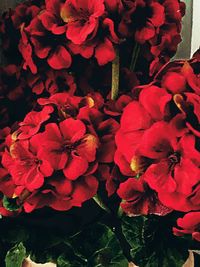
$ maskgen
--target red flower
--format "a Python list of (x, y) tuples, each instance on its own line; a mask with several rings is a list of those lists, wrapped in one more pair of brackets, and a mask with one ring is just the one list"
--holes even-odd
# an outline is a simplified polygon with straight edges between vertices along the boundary
[(158, 0), (154, 1), (134, 0), (136, 1), (123, 0), (125, 10), (122, 17), (118, 28), (121, 35), (127, 38), (134, 37), (135, 41), (140, 44), (140, 50), (139, 59), (147, 61), (149, 65), (149, 72), (150, 76), (157, 72), (161, 67), (172, 58), (177, 49), (178, 45), (181, 41), (181, 20), (184, 14), (185, 4), (177, 0), (166, 0), (162, 1)]
[(137, 42), (142, 43), (154, 37), (156, 33), (156, 28), (159, 27), (164, 24), (165, 17), (164, 12), (164, 7), (157, 1), (152, 1), (148, 2), (143, 0), (141, 1), (135, 1), (131, 3), (133, 4), (129, 7), (130, 9), (125, 13), (119, 26), (119, 30), (122, 35), (129, 36), (135, 31), (135, 38)]
[(44, 182), (44, 178), (50, 176), (53, 172), (53, 170), (49, 163), (41, 156), (39, 148), (35, 146), (33, 142), (23, 141), (17, 141), (12, 144), (10, 148), (10, 154), (7, 152), (4, 153), (2, 159), (2, 164), (8, 171), (11, 175), (15, 185), (19, 187), (27, 188), (31, 192), (36, 189), (42, 186)]
[[(104, 2), (103, 0), (93, 1), (95, 0), (89, 1), (90, 0), (81, 1), (69, 0), (71, 1), (66, 1), (62, 8), (61, 12), (61, 16), (67, 24), (66, 37), (72, 42), (68, 44), (70, 49), (75, 55), (79, 54), (85, 58), (89, 59), (94, 55), (97, 60), (99, 65), (104, 65), (109, 62), (113, 61), (116, 55), (113, 43), (119, 43), (119, 39), (115, 32), (115, 28), (114, 21), (107, 17), (106, 18)], [(113, 9), (113, 7), (109, 6)]]
[(48, 160), (54, 170), (63, 170), (66, 177), (70, 180), (75, 180), (79, 177), (86, 173), (89, 167), (89, 163), (93, 162), (95, 158), (98, 141), (96, 137), (91, 134), (87, 134), (85, 125), (82, 121), (69, 118), (59, 123), (59, 127), (54, 123), (49, 123), (45, 128), (44, 133), (34, 136), (34, 141), (36, 145), (41, 147), (42, 158)]
[(157, 196), (157, 193), (149, 188), (147, 184), (141, 179), (137, 180), (133, 178), (129, 178), (128, 180), (123, 183), (121, 183), (119, 188), (117, 192), (120, 197), (121, 197), (123, 201), (121, 204), (121, 206), (125, 213), (126, 213), (130, 216), (142, 215), (155, 214), (161, 216), (163, 216), (171, 212), (172, 210), (164, 206), (159, 200)]
[(27, 114), (23, 122), (19, 123), (20, 129), (16, 131), (17, 138), (21, 140), (23, 139), (27, 139), (31, 137), (37, 133), (40, 129), (41, 125), (50, 118), (50, 114), (53, 112), (53, 108), (49, 106), (50, 107), (44, 107), (42, 111), (39, 112), (33, 111)]
[(111, 100), (107, 100), (109, 101), (105, 103), (105, 105), (104, 112), (109, 115), (112, 116), (120, 116), (122, 114), (123, 110), (132, 100), (133, 99), (129, 96), (125, 95), (121, 95), (116, 101)]
[(198, 59), (194, 58), (190, 62), (176, 61), (167, 65), (156, 75), (155, 79), (151, 84), (133, 89), (135, 100), (128, 104), (125, 108), (121, 117), (120, 128), (116, 135), (116, 140), (117, 150), (115, 154), (115, 162), (119, 167), (122, 174), (126, 176), (142, 177), (151, 189), (157, 192), (158, 199), (164, 205), (172, 209), (187, 212), (193, 210), (199, 210), (199, 203), (198, 198), (200, 194), (199, 180), (200, 152), (199, 144), (200, 130), (199, 125), (200, 119), (199, 104), (200, 106)]
[(114, 44), (118, 44), (119, 43), (119, 39), (116, 34), (114, 30), (114, 23), (111, 19), (107, 18), (105, 18), (102, 22), (101, 29), (102, 27), (102, 36), (97, 34), (93, 39), (86, 42), (80, 45), (75, 44), (73, 43), (69, 43), (69, 47), (74, 54), (79, 54), (83, 57), (87, 59), (91, 58), (94, 55), (97, 60), (98, 64), (101, 66), (106, 64), (114, 60), (116, 56), (116, 53), (114, 48)]
[(1, 164), (0, 166), (0, 192), (7, 196), (7, 197), (12, 198), (14, 193), (15, 187), (15, 186), (7, 170), (6, 169), (1, 167)]
[(53, 34), (57, 35), (65, 33), (66, 29), (66, 25), (63, 21), (60, 15), (60, 11), (63, 4), (62, 4), (60, 0), (45, 0), (45, 10), (44, 10), (39, 14), (39, 18), (41, 21), (43, 25), (47, 30), (52, 32)]
[(114, 155), (116, 150), (115, 139), (115, 135), (119, 127), (119, 125), (114, 119), (110, 118), (110, 119), (104, 121), (99, 124), (97, 129), (96, 130), (97, 134), (98, 133), (100, 145), (99, 146), (97, 157), (98, 161), (102, 163), (112, 163), (114, 159)]
[(38, 15), (41, 9), (37, 6), (35, 5), (31, 5), (31, 4), (27, 2), (25, 3), (20, 3), (12, 12), (11, 18), (13, 23), (14, 27), (18, 29), (22, 26), (21, 25), (25, 23), (25, 26), (29, 25), (30, 21), (36, 16)]
[(142, 137), (146, 129), (150, 127), (153, 122), (152, 118), (150, 116), (141, 104), (136, 101), (133, 101), (126, 106), (122, 115), (120, 123), (121, 127), (117, 133), (116, 138), (117, 150), (115, 154), (115, 162), (119, 167), (122, 174), (127, 176), (131, 176), (135, 175), (135, 171), (132, 167), (132, 162), (133, 156), (139, 144), (139, 141)]
[(34, 61), (33, 60), (33, 49), (30, 43), (27, 32), (26, 31), (24, 28), (24, 24), (22, 24), (21, 27), (21, 38), (18, 47), (20, 52), (22, 56), (24, 61), (23, 63), (23, 67), (26, 71), (28, 67), (29, 67), (32, 73), (35, 74), (37, 73), (37, 67)]
[(175, 228), (174, 226), (173, 230), (174, 234), (178, 236), (181, 236), (185, 234), (192, 234), (193, 239), (194, 239), (200, 242), (200, 227), (199, 229), (200, 221), (200, 212), (190, 212), (186, 214), (185, 214), (183, 218), (179, 218), (177, 221), (177, 224), (179, 228)]
[(73, 42), (74, 44), (78, 44), (78, 45), (82, 44), (87, 40), (92, 40), (96, 34), (98, 29), (100, 16), (101, 17), (104, 13), (104, 9), (105, 9), (104, 5), (103, 0), (86, 0), (82, 1), (78, 0), (70, 0), (66, 1), (62, 8), (61, 12), (61, 16), (63, 20), (63, 21), (67, 23), (67, 29), (66, 34), (67, 38)]
[(107, 10), (112, 13), (118, 12), (119, 13), (123, 12), (123, 5), (122, 0), (104, 0), (104, 2), (106, 9)]
[(69, 68), (72, 62), (71, 56), (66, 47), (66, 40), (62, 36), (56, 35), (45, 29), (38, 17), (35, 17), (31, 22), (29, 26), (21, 30), (22, 37), (20, 41), (19, 48), (25, 62), (24, 67), (26, 70), (26, 66), (29, 66), (33, 74), (37, 74), (37, 68), (33, 60), (34, 55), (40, 59), (46, 59), (48, 64), (54, 69), (57, 70)]
[[(51, 207), (56, 210), (63, 211), (68, 210), (75, 206), (77, 207), (81, 207), (83, 202), (87, 201), (95, 195), (97, 191), (98, 186), (98, 182), (94, 176), (90, 175), (88, 176), (84, 176), (75, 181), (70, 181), (64, 177), (58, 177), (55, 179), (50, 179), (47, 186), (47, 189), (43, 189), (39, 192), (35, 191), (32, 195), (25, 199), (24, 204), (23, 204), (25, 212), (29, 213), (35, 209), (42, 208), (46, 206)], [(51, 188), (48, 188), (48, 184), (49, 186)]]
[(6, 128), (0, 129), (0, 156), (2, 152), (4, 152), (5, 149), (7, 145), (8, 142), (9, 144), (10, 138), (10, 128), (8, 127), (4, 127)]
[(39, 95), (46, 91), (47, 92), (51, 95), (63, 91), (67, 92), (70, 95), (74, 95), (74, 94), (76, 90), (76, 84), (73, 75), (69, 74), (66, 70), (55, 71), (57, 70), (50, 69), (49, 71), (42, 70), (38, 73), (35, 75), (28, 73), (27, 82), (33, 93)]
[(40, 98), (38, 99), (38, 103), (43, 106), (45, 105), (49, 105), (54, 106), (58, 109), (59, 113), (60, 111), (64, 117), (65, 118), (71, 116), (73, 117), (77, 115), (78, 113), (80, 103), (82, 99), (81, 97), (75, 96), (71, 96), (67, 93), (63, 92), (64, 93), (57, 93), (53, 95), (48, 98)]
[[(179, 142), (175, 135), (165, 123), (162, 122), (156, 123), (148, 130), (144, 134), (141, 141), (141, 147), (138, 148), (139, 154), (143, 156), (154, 160), (154, 163), (149, 166), (144, 174), (146, 182), (148, 183), (150, 187), (158, 192), (158, 196), (163, 204), (171, 208), (178, 210), (186, 211), (199, 208), (198, 203), (193, 203), (189, 197), (194, 193), (193, 188), (198, 184), (200, 175), (198, 165), (199, 167), (200, 162), (197, 163), (196, 157), (200, 155), (194, 146), (195, 142), (193, 136), (187, 135), (183, 136)], [(190, 154), (186, 151), (190, 146)], [(176, 198), (180, 200), (178, 202), (174, 201)]]

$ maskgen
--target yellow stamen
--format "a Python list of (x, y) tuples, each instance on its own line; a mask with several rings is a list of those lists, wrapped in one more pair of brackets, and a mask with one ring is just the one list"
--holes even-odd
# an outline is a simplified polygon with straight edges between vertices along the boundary
[(14, 199), (18, 197), (15, 192), (12, 197)]
[(139, 158), (136, 157), (132, 158), (132, 159), (130, 163), (130, 167), (133, 172), (138, 173), (140, 169)]
[(87, 103), (89, 107), (90, 108), (94, 107), (95, 103), (95, 102), (92, 97), (86, 97), (87, 101)]
[(64, 5), (61, 9), (60, 16), (65, 23), (67, 23), (74, 20), (73, 19), (73, 18), (70, 14), (65, 6)]
[(183, 95), (177, 94), (176, 93), (173, 97), (173, 100), (176, 105), (181, 112), (185, 114), (186, 113), (184, 109), (186, 108), (185, 102), (182, 96)]

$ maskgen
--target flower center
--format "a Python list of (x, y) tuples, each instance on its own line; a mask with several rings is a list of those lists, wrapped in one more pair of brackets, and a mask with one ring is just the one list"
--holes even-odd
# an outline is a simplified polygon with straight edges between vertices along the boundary
[(173, 170), (176, 164), (178, 164), (180, 161), (181, 156), (179, 152), (175, 152), (168, 157), (170, 169)]

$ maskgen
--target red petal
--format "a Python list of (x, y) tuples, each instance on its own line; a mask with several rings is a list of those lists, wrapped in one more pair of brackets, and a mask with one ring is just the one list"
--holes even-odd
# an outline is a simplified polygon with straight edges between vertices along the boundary
[(55, 51), (50, 54), (47, 60), (48, 64), (54, 69), (58, 70), (66, 68), (69, 68), (72, 62), (72, 59), (70, 54), (65, 47), (61, 46), (58, 46)]
[(86, 159), (75, 155), (74, 153), (71, 158), (68, 161), (66, 166), (63, 171), (67, 179), (68, 178), (70, 180), (75, 180), (79, 177), (85, 173), (88, 167), (88, 163)]
[(77, 202), (81, 203), (91, 198), (96, 194), (98, 187), (98, 183), (97, 179), (93, 176), (87, 176), (82, 178), (78, 181), (77, 182), (75, 186), (73, 196), (72, 194), (73, 199), (77, 200)]
[(71, 142), (75, 142), (81, 139), (84, 135), (86, 131), (86, 127), (85, 126), (81, 120), (76, 120), (72, 118), (70, 118), (61, 122), (59, 125), (61, 132), (65, 140), (71, 140)]
[(95, 49), (95, 56), (97, 60), (99, 65), (101, 66), (107, 64), (109, 62), (113, 61), (115, 59), (116, 55), (114, 47), (112, 43), (109, 39), (105, 39), (103, 43), (99, 44)]

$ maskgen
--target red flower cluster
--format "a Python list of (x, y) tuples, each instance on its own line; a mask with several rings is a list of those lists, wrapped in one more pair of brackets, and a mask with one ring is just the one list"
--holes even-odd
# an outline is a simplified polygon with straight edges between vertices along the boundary
[(184, 234), (192, 234), (192, 237), (196, 240), (200, 242), (200, 229), (199, 225), (200, 219), (200, 212), (188, 212), (183, 218), (179, 218), (177, 221), (178, 227), (183, 229), (173, 228), (174, 234), (178, 236), (182, 236)]
[[(105, 65), (115, 59), (116, 55), (116, 48), (123, 56), (130, 59), (135, 42), (141, 47), (140, 60), (149, 62), (151, 75), (173, 56), (181, 39), (180, 33), (181, 27), (181, 20), (184, 13), (185, 5), (178, 0), (158, 0), (154, 1), (136, 0), (118, 0), (114, 1), (108, 0), (69, 0), (65, 1), (59, 0), (46, 0), (45, 3), (31, 1), (21, 4), (14, 10), (4, 14), (0, 27), (0, 31), (4, 40), (4, 49), (7, 50), (7, 54), (15, 54), (16, 59), (20, 58), (16, 53), (16, 43), (18, 43), (19, 51), (23, 59), (22, 62), (24, 70), (29, 68), (32, 73), (36, 74), (41, 65), (46, 63), (53, 69), (57, 70), (71, 68), (76, 60), (78, 55), (86, 59), (95, 58), (100, 66)], [(131, 49), (124, 49), (124, 44), (130, 44)], [(9, 35), (10, 28), (12, 28), (12, 36)]]
[(71, 96), (67, 93), (57, 93), (48, 98), (41, 98), (37, 100), (40, 105), (40, 110), (29, 112), (24, 119), (19, 125), (18, 129), (11, 134), (7, 133), (6, 142), (3, 142), (2, 148), (2, 161), (0, 191), (9, 198), (16, 198), (18, 205), (22, 206), (26, 212), (30, 212), (34, 209), (49, 206), (58, 210), (67, 210), (74, 206), (80, 206), (85, 201), (91, 198), (96, 194), (98, 186), (98, 181), (95, 174), (99, 163), (106, 164), (112, 163), (114, 158), (115, 148), (114, 135), (118, 129), (118, 125), (117, 121), (111, 118), (107, 119), (99, 109), (103, 108), (103, 99), (97, 94), (81, 97)]
[[(130, 215), (138, 214), (158, 213), (163, 216), (163, 205), (170, 209), (185, 212), (196, 211), (196, 215), (200, 209), (200, 204), (199, 200), (200, 192), (200, 149), (199, 145), (200, 129), (200, 115), (199, 111), (200, 97), (200, 62), (197, 56), (190, 61), (176, 61), (168, 64), (157, 74), (154, 80), (151, 84), (134, 89), (133, 93), (138, 96), (135, 100), (128, 104), (124, 110), (121, 119), (121, 126), (116, 135), (117, 150), (115, 156), (115, 161), (123, 175), (130, 177), (126, 182), (121, 184), (117, 194), (126, 202), (122, 202), (122, 208)], [(190, 229), (187, 225), (187, 220), (193, 213), (189, 214), (184, 217), (183, 221), (179, 220), (177, 225), (183, 228)], [(191, 232), (194, 230), (183, 230), (182, 232)], [(195, 228), (191, 221), (191, 229)], [(198, 217), (194, 218), (200, 223)], [(161, 207), (158, 206), (162, 203)]]
[[(164, 65), (175, 53), (180, 40), (181, 20), (186, 6), (178, 0), (30, 0), (3, 14), (0, 24), (0, 34), (3, 41), (3, 49), (11, 64), (0, 69), (0, 114), (2, 118), (0, 124), (0, 213), (6, 216), (12, 215), (4, 202), (13, 201), (16, 206), (16, 214), (22, 211), (29, 212), (46, 206), (61, 211), (69, 210), (73, 207), (81, 207), (84, 202), (94, 197), (98, 190), (106, 187), (108, 197), (117, 192), (122, 208), (129, 216), (155, 214), (163, 216), (173, 211), (184, 212), (184, 217), (179, 219), (173, 230), (176, 235), (192, 234), (193, 238), (200, 242), (200, 108), (200, 57), (198, 51), (190, 61), (176, 61)], [(147, 81), (152, 81), (148, 85), (138, 86)], [(113, 93), (119, 96), (114, 101)], [(109, 95), (112, 87), (112, 99)]]
[(184, 14), (185, 10), (185, 4), (179, 1), (167, 0), (152, 1), (138, 0), (134, 1), (124, 0), (125, 11), (123, 15), (122, 19), (119, 25), (119, 31), (123, 36), (128, 37), (133, 37), (138, 43), (143, 45), (142, 49), (145, 55), (146, 59), (151, 61), (150, 70), (150, 76), (157, 71), (161, 65), (169, 60), (171, 56), (175, 54), (178, 45), (181, 41), (180, 30), (181, 32), (181, 19)]

